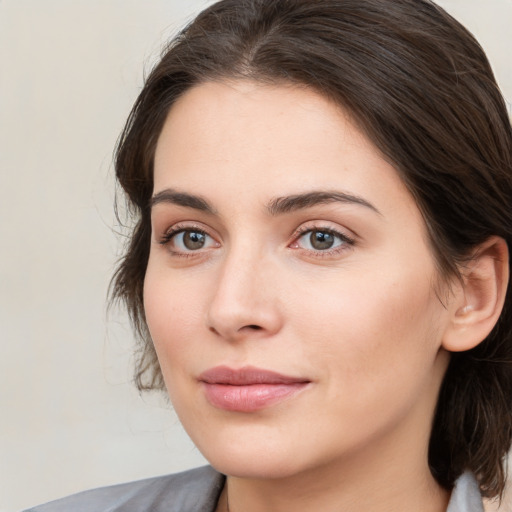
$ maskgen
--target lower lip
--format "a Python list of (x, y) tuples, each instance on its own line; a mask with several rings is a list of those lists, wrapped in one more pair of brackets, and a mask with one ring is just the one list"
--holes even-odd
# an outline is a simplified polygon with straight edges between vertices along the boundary
[(203, 383), (207, 400), (215, 407), (229, 411), (246, 412), (254, 412), (272, 406), (292, 397), (305, 388), (309, 384), (306, 382), (301, 382), (297, 383), (275, 384), (235, 385)]

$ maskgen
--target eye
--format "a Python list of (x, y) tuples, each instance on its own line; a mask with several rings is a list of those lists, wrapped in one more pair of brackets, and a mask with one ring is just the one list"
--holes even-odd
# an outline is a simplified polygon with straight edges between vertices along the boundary
[(174, 236), (174, 241), (175, 245), (181, 249), (193, 251), (195, 250), (202, 249), (205, 245), (207, 241), (207, 236), (205, 233), (197, 231), (183, 231)]
[(159, 244), (168, 246), (172, 253), (177, 254), (181, 254), (195, 252), (213, 247), (217, 247), (218, 243), (209, 235), (203, 230), (195, 228), (185, 228), (177, 227), (165, 233)]
[(321, 251), (326, 250), (333, 248), (336, 244), (340, 245), (341, 241), (337, 239), (335, 235), (330, 232), (324, 231), (315, 231), (317, 230), (309, 232), (311, 233), (302, 236), (300, 240), (301, 240), (309, 246), (308, 248)]
[(346, 235), (329, 228), (307, 228), (300, 231), (291, 247), (321, 253), (325, 253), (330, 254), (341, 251), (350, 246), (354, 245), (354, 240)]

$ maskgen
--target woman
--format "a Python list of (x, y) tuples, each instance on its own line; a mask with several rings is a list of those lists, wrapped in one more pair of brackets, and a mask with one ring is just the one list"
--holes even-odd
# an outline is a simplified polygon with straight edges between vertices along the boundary
[(506, 109), (484, 53), (470, 34), (446, 13), (428, 0), (223, 0), (207, 9), (172, 42), (147, 80), (122, 134), (116, 157), (117, 177), (135, 211), (137, 224), (114, 280), (114, 296), (126, 303), (143, 344), (136, 378), (140, 389), (166, 388), (187, 432), (213, 466), (186, 473), (92, 491), (34, 509), (42, 511), (73, 510), (321, 511), (412, 510), (424, 512), (482, 511), (481, 496), (499, 496), (505, 484), (504, 463), (512, 435), (512, 333), (509, 248), (512, 240), (512, 132)]

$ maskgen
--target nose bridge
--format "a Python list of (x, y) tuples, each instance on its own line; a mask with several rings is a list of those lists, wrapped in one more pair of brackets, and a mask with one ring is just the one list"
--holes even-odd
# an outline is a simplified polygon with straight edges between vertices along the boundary
[(210, 302), (207, 321), (210, 328), (220, 335), (226, 338), (235, 338), (250, 332), (263, 331), (268, 334), (273, 333), (279, 328), (280, 323), (278, 307), (273, 286), (269, 286), (270, 277), (273, 273), (272, 265), (262, 250), (250, 241), (232, 247), (228, 250), (219, 270), (217, 284)]

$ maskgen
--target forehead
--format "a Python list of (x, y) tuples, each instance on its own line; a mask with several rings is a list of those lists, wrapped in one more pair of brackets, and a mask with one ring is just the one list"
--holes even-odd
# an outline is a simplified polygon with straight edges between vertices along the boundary
[(373, 196), (380, 195), (379, 202), (389, 203), (390, 208), (398, 200), (409, 208), (415, 209), (415, 204), (392, 165), (385, 160), (377, 149), (359, 129), (341, 107), (310, 89), (287, 85), (270, 86), (248, 81), (203, 83), (189, 90), (176, 102), (170, 111), (158, 141), (155, 157), (155, 192), (167, 187), (182, 189), (201, 195), (210, 195), (224, 191), (229, 196), (252, 198), (259, 195), (262, 201), (269, 197), (293, 193), (302, 193), (312, 189), (341, 189), (359, 195)]
[(226, 160), (235, 155), (239, 148), (247, 149), (252, 154), (252, 149), (271, 149), (276, 157), (289, 156), (284, 153), (291, 146), (309, 138), (308, 148), (319, 141), (318, 137), (312, 138), (313, 134), (321, 136), (332, 130), (339, 131), (347, 117), (339, 107), (313, 91), (307, 88), (284, 84), (272, 86), (245, 80), (225, 82), (208, 82), (193, 87), (177, 100), (170, 111), (157, 147), (157, 160), (164, 145), (172, 144), (173, 139), (179, 136), (180, 142), (179, 147), (184, 149), (183, 142), (187, 143), (186, 149), (196, 149), (198, 159), (204, 151), (212, 152), (222, 146)]

